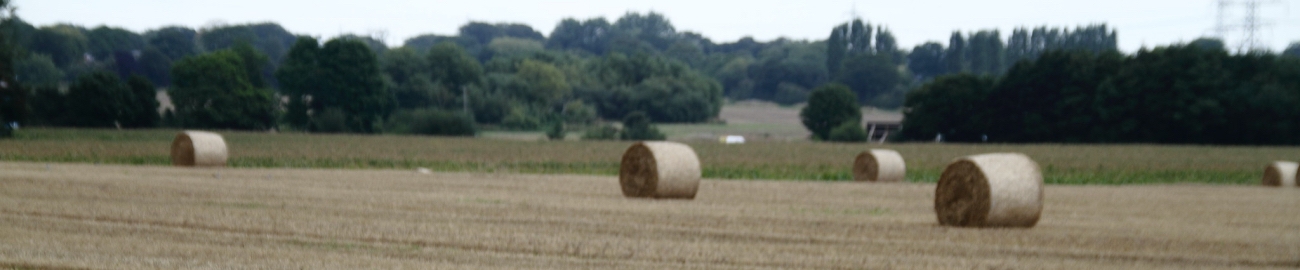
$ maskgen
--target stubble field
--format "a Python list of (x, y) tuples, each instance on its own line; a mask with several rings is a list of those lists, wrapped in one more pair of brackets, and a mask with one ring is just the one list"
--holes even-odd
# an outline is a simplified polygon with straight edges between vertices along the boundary
[(1046, 186), (1043, 219), (1032, 229), (969, 229), (938, 226), (932, 210), (934, 185), (913, 183), (878, 184), (794, 181), (737, 181), (705, 179), (695, 201), (627, 199), (621, 195), (616, 177), (487, 173), (417, 173), (409, 170), (191, 169), (149, 166), (0, 162), (0, 255), (0, 268), (35, 269), (206, 269), (210, 268), (347, 269), (363, 268), (406, 269), (850, 269), (873, 268), (1037, 269), (1054, 268), (1105, 269), (1300, 268), (1300, 189), (1210, 185)]
[[(1196, 183), (1258, 185), (1266, 164), (1275, 160), (1300, 160), (1300, 147), (1121, 145), (1061, 145), (945, 144), (923, 143), (891, 144), (838, 144), (803, 141), (787, 142), (758, 142), (741, 145), (723, 145), (714, 140), (684, 140), (699, 154), (705, 178), (844, 181), (852, 179), (850, 168), (853, 159), (859, 152), (876, 147), (898, 150), (907, 161), (907, 180), (913, 182), (935, 182), (943, 167), (955, 159), (967, 155), (995, 152), (1022, 152), (1036, 160), (1042, 168), (1046, 182), (1050, 184), (1127, 184)], [(329, 168), (414, 169), (422, 166), (436, 171), (611, 175), (617, 174), (621, 154), (631, 143), (614, 141), (567, 141), (557, 142), (470, 138), (445, 138), (414, 136), (337, 135), (241, 132), (221, 132), (229, 146), (232, 166), (267, 168)], [(0, 161), (63, 162), (150, 165), (169, 165), (169, 148), (177, 130), (23, 129), (15, 139), (0, 140)]]

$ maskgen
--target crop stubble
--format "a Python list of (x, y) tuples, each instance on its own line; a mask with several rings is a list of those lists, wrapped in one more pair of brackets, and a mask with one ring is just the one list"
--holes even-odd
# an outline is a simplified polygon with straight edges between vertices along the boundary
[(938, 226), (932, 208), (934, 185), (902, 183), (874, 184), (834, 182), (703, 181), (695, 201), (661, 201), (623, 198), (615, 177), (462, 173), (419, 174), (412, 171), (249, 169), (191, 169), (74, 164), (0, 163), (0, 242), (0, 266), (136, 269), (153, 268), (374, 268), (557, 269), (590, 268), (854, 269), (863, 267), (898, 268), (1147, 268), (1300, 267), (1300, 215), (1289, 214), (1300, 201), (1300, 190), (1208, 185), (1094, 186), (1048, 186), (1042, 221), (1033, 229), (964, 229)]
[[(711, 140), (687, 141), (699, 155), (704, 177), (735, 179), (852, 180), (851, 161), (861, 151), (872, 148), (889, 148), (901, 153), (907, 164), (907, 182), (935, 182), (946, 164), (962, 156), (994, 152), (1024, 152), (1041, 165), (1045, 182), (1049, 184), (1139, 184), (1184, 182), (1259, 185), (1261, 167), (1275, 160), (1295, 160), (1300, 147), (1174, 146), (1152, 145), (1053, 145), (941, 144), (919, 143), (878, 145), (801, 142), (763, 142), (740, 145), (723, 145)], [(230, 150), (230, 167), (307, 168), (430, 168), (436, 171), (617, 175), (620, 157), (629, 142), (537, 142), (464, 138), (445, 138), (414, 136), (376, 136), (223, 132)], [(72, 162), (159, 165), (170, 164), (167, 147), (176, 132), (171, 130), (132, 130), (48, 129), (23, 129), (16, 139), (0, 140), (0, 161)]]

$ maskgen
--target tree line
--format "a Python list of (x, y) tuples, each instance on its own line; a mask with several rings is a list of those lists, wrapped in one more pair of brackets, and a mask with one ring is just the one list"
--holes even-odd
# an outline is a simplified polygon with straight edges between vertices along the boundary
[[(4, 41), (10, 45), (6, 60), (15, 62), (12, 79), (6, 80), (24, 87), (14, 95), (22, 100), (5, 104), (7, 124), (132, 128), (153, 126), (253, 130), (281, 129), (320, 132), (378, 133), (383, 132), (472, 135), (479, 126), (516, 130), (606, 128), (609, 122), (703, 122), (715, 119), (723, 103), (722, 87), (716, 80), (680, 60), (660, 51), (679, 36), (702, 39), (698, 34), (677, 34), (662, 15), (630, 13), (600, 32), (611, 37), (610, 44), (590, 52), (546, 37), (526, 25), (470, 22), (452, 37), (426, 35), (409, 39), (406, 46), (391, 49), (375, 38), (347, 34), (324, 41), (292, 34), (273, 23), (210, 26), (199, 30), (172, 26), (136, 34), (124, 29), (102, 26), (91, 29), (65, 24), (35, 27), (13, 15), (6, 17)], [(130, 82), (149, 82), (165, 88), (174, 108), (167, 108), (149, 125), (136, 125), (124, 111), (159, 110), (158, 104), (131, 103), (148, 93), (121, 90), (128, 77)], [(86, 99), (85, 88), (122, 97), (110, 99)], [(657, 31), (663, 35), (636, 34)]]
[(1263, 53), (1229, 54), (1218, 41), (1208, 40), (1141, 50), (1130, 56), (1111, 51), (1098, 53), (1087, 51), (1049, 51), (1034, 60), (1018, 62), (999, 77), (968, 74), (942, 76), (908, 94), (902, 136), (909, 140), (933, 140), (940, 136), (945, 141), (976, 142), (1158, 143), (1200, 144), (1300, 144), (1300, 77), (1300, 58)]
[[(66, 24), (31, 26), (10, 11), (3, 22), (6, 59), (4, 82), (13, 82), (4, 111), (5, 121), (29, 125), (138, 127), (159, 126), (254, 130), (295, 130), (317, 132), (450, 134), (471, 135), (480, 127), (511, 130), (543, 130), (553, 133), (586, 130), (590, 138), (619, 138), (613, 122), (699, 123), (715, 120), (725, 100), (758, 99), (789, 105), (808, 102), (816, 89), (848, 90), (857, 104), (892, 109), (912, 104), (917, 92), (952, 82), (938, 79), (965, 73), (989, 82), (1053, 52), (1065, 51), (1107, 55), (1116, 51), (1116, 32), (1103, 24), (1070, 29), (1041, 27), (1014, 29), (1006, 39), (996, 29), (953, 33), (946, 44), (927, 42), (907, 50), (900, 47), (887, 27), (856, 20), (832, 27), (826, 40), (810, 41), (779, 39), (763, 43), (749, 38), (719, 44), (698, 33), (677, 30), (665, 16), (655, 13), (628, 13), (619, 18), (564, 19), (547, 36), (524, 24), (469, 22), (454, 35), (422, 35), (407, 39), (402, 46), (391, 48), (376, 37), (347, 34), (326, 40), (296, 35), (274, 23), (218, 24), (195, 29), (173, 25), (138, 33), (107, 26), (89, 28)], [(143, 102), (146, 92), (121, 90), (144, 86), (143, 81), (165, 89), (173, 104), (155, 120), (135, 120), (137, 113), (159, 105)], [(110, 108), (77, 105), (86, 88), (113, 94), (121, 104), (103, 105)], [(88, 122), (78, 119), (94, 110), (114, 111), (113, 118)], [(1198, 39), (1196, 46), (1222, 47), (1222, 42)], [(1281, 54), (1300, 57), (1300, 45), (1293, 45)], [(818, 130), (818, 139), (831, 139), (830, 130)], [(117, 81), (108, 80), (103, 74), (116, 75)]]

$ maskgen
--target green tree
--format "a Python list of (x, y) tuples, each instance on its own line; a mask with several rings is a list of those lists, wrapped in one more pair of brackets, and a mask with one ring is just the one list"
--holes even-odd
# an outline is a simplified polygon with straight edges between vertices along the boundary
[[(829, 74), (838, 74), (844, 65), (843, 62), (850, 57), (861, 54), (870, 54), (874, 53), (874, 49), (872, 45), (872, 26), (859, 19), (856, 19), (850, 22), (842, 24), (834, 28), (831, 35), (828, 39), (826, 45), (826, 63), (825, 67)], [(892, 34), (888, 39), (892, 41)]]
[[(1226, 141), (1222, 136), (1233, 136), (1228, 131), (1238, 130), (1230, 127), (1237, 123), (1243, 124), (1258, 116), (1230, 119), (1226, 113), (1232, 107), (1226, 94), (1244, 94), (1233, 90), (1243, 87), (1244, 78), (1236, 78), (1236, 60), (1225, 51), (1217, 50), (1208, 50), (1193, 46), (1170, 46), (1147, 51), (1140, 51), (1122, 65), (1112, 78), (1099, 87), (1098, 103), (1107, 104), (1106, 109), (1096, 122), (1113, 128), (1098, 136), (1107, 141), (1150, 142), (1169, 143), (1210, 143)], [(1260, 73), (1269, 65), (1257, 65), (1241, 70), (1247, 78)], [(1231, 133), (1251, 133), (1243, 130)], [(1272, 119), (1281, 122), (1290, 120)], [(1049, 118), (1042, 121), (1054, 120)]]
[(477, 59), (483, 61), (491, 58), (491, 52), (484, 49), (484, 47), (497, 38), (505, 37), (536, 40), (537, 41), (542, 41), (546, 38), (538, 32), (534, 30), (529, 26), (521, 24), (491, 24), (480, 22), (471, 22), (459, 28), (459, 37), (456, 43), (460, 45), (466, 51)]
[(967, 54), (970, 70), (977, 74), (989, 75), (1002, 73), (1004, 64), (1005, 52), (1004, 44), (1001, 40), (1000, 33), (996, 30), (989, 30), (975, 32), (970, 38), (968, 44)]
[(613, 140), (618, 139), (618, 135), (619, 131), (617, 127), (609, 124), (603, 124), (594, 127), (588, 128), (584, 133), (581, 138), (583, 140)]
[(948, 47), (944, 55), (944, 73), (960, 73), (969, 71), (968, 52), (966, 41), (962, 34), (959, 32), (955, 32), (951, 35)]
[(460, 104), (456, 98), (456, 94), (445, 87), (437, 85), (430, 79), (431, 70), (425, 58), (421, 56), (416, 50), (406, 47), (386, 51), (380, 56), (380, 63), (388, 85), (396, 99), (398, 109), (412, 109), (434, 107), (449, 109), (457, 108)]
[(473, 121), (468, 116), (454, 112), (436, 109), (418, 109), (414, 110), (403, 110), (395, 112), (388, 121), (387, 131), (397, 133), (428, 135), (443, 136), (474, 136), (476, 132)]
[(828, 136), (828, 141), (841, 142), (866, 142), (868, 135), (860, 122), (851, 122), (845, 122), (831, 130)]
[(582, 126), (592, 125), (598, 118), (594, 109), (587, 105), (581, 100), (572, 100), (565, 104), (562, 110), (561, 115), (565, 123), (568, 124)]
[(502, 119), (501, 124), (502, 127), (509, 130), (537, 130), (542, 127), (542, 119), (538, 117), (538, 113), (529, 107), (521, 105), (515, 105), (510, 107), (510, 112)]
[(989, 117), (987, 133), (991, 141), (1008, 142), (1090, 142), (1090, 127), (1098, 125), (1098, 110), (1123, 103), (1097, 104), (1095, 98), (1099, 96), (1096, 92), (1100, 83), (1113, 76), (1118, 70), (1123, 57), (1116, 53), (1096, 55), (1085, 51), (1071, 51), (1053, 51), (1042, 54), (1035, 61), (1025, 61), (1008, 70), (989, 95), (986, 107), (995, 112), (998, 117)]
[(832, 74), (836, 73), (840, 67), (843, 60), (847, 54), (848, 44), (846, 35), (847, 33), (846, 27), (841, 26), (833, 29), (832, 32), (827, 41), (827, 58), (826, 69)]
[(31, 38), (31, 44), (26, 47), (33, 52), (50, 56), (56, 65), (61, 68), (66, 68), (76, 63), (83, 61), (83, 55), (87, 50), (87, 39), (80, 29), (74, 26), (62, 24), (58, 25), (42, 27), (34, 32)]
[(486, 44), (490, 42), (494, 39), (502, 35), (501, 29), (489, 23), (479, 22), (470, 22), (462, 26), (457, 30), (460, 36), (472, 38), (479, 44)]
[(586, 85), (579, 91), (575, 91), (575, 95), (594, 105), (601, 116), (606, 119), (615, 119), (624, 118), (630, 111), (643, 111), (655, 121), (666, 122), (701, 122), (715, 117), (722, 107), (722, 88), (715, 80), (698, 73), (681, 63), (663, 58), (644, 55), (629, 57), (619, 54), (612, 54), (589, 62), (584, 68), (594, 81), (591, 85)]
[(50, 57), (42, 54), (30, 54), (13, 63), (18, 82), (26, 86), (35, 87), (57, 87), (64, 77), (63, 71), (56, 66)]
[(871, 53), (872, 46), (873, 28), (871, 24), (865, 23), (859, 19), (855, 19), (854, 21), (846, 25), (848, 27), (849, 31), (846, 36), (848, 43), (848, 57), (856, 54)]
[(314, 94), (322, 88), (320, 77), (324, 75), (319, 65), (320, 46), (318, 41), (311, 37), (300, 37), (292, 46), (286, 58), (274, 74), (280, 84), (281, 94), (289, 98), (289, 102), (286, 107), (285, 121), (289, 126), (300, 129), (307, 129), (310, 122), (309, 109), (306, 97)]
[(107, 59), (113, 56), (113, 53), (122, 51), (143, 50), (146, 43), (143, 37), (135, 33), (125, 29), (103, 26), (99, 26), (86, 33), (88, 49), (88, 52), (98, 59)]
[(156, 82), (161, 86), (166, 86), (171, 82), (170, 72), (172, 60), (159, 50), (153, 47), (147, 47), (142, 53), (138, 61), (138, 70), (140, 75), (144, 76), (152, 82)]
[(14, 8), (10, 7), (8, 0), (0, 0), (0, 138), (9, 137), (13, 134), (9, 123), (23, 121), (26, 115), (28, 104), (26, 103), (28, 91), (15, 78), (15, 53), (17, 45), (14, 41), (17, 29)]
[(435, 81), (445, 85), (453, 89), (459, 89), (463, 86), (466, 86), (477, 83), (481, 78), (483, 73), (482, 68), (476, 60), (468, 55), (461, 47), (451, 43), (441, 43), (431, 48), (427, 58), (432, 72), (431, 76)]
[(754, 81), (749, 75), (751, 67), (755, 65), (752, 57), (743, 56), (741, 57), (736, 57), (730, 60), (715, 73), (713, 77), (719, 80), (724, 89), (725, 95), (734, 100), (741, 100), (750, 99), (753, 95)]
[[(782, 84), (791, 85), (806, 89), (815, 87), (826, 83), (831, 77), (821, 63), (825, 62), (824, 45), (804, 42), (782, 42), (784, 43), (773, 44), (761, 52), (757, 63), (750, 68), (750, 73), (748, 77), (753, 79), (752, 97), (765, 100), (777, 101), (786, 104), (802, 102), (802, 99), (794, 100), (789, 100), (789, 93), (783, 96), (787, 100), (778, 100), (777, 96)], [(853, 54), (857, 56), (870, 54)]]
[(807, 100), (809, 94), (809, 90), (796, 84), (786, 83), (781, 83), (773, 98), (773, 101), (781, 105), (793, 105)]
[(105, 72), (96, 72), (79, 78), (75, 83), (70, 86), (66, 99), (68, 119), (67, 125), (78, 127), (93, 127), (100, 128), (115, 127), (119, 124), (124, 124), (125, 120), (130, 114), (131, 105), (134, 101), (133, 93), (114, 74)]
[(646, 80), (631, 89), (630, 99), (632, 108), (646, 111), (654, 119), (660, 119), (665, 122), (703, 122), (716, 117), (721, 108), (721, 88), (715, 81), (698, 74), (691, 74), (680, 77), (654, 77)]
[(266, 72), (270, 71), (271, 64), (267, 56), (256, 50), (250, 43), (244, 42), (238, 42), (229, 48), (241, 58), (242, 70), (246, 73), (246, 77), (250, 85), (255, 88), (265, 88), (269, 87), (264, 75)]
[(173, 82), (168, 91), (174, 105), (176, 118), (184, 127), (237, 129), (248, 130), (264, 130), (272, 127), (275, 120), (276, 101), (272, 89), (253, 87), (248, 77), (249, 73), (240, 54), (231, 50), (219, 50), (214, 52), (183, 59), (175, 63), (172, 70)]
[(343, 34), (335, 38), (338, 39), (349, 39), (358, 41), (364, 43), (373, 53), (377, 55), (381, 55), (390, 49), (387, 46), (384, 42), (372, 36), (364, 36), (353, 34)]
[(882, 26), (878, 26), (876, 33), (876, 37), (874, 53), (887, 56), (897, 64), (897, 62), (902, 60), (902, 52), (900, 52), (897, 44), (896, 39), (890, 31)]
[(542, 43), (536, 40), (508, 37), (502, 37), (491, 40), (487, 47), (493, 58), (520, 58), (529, 57), (533, 55), (544, 51)]
[(813, 135), (814, 140), (828, 140), (832, 129), (848, 122), (861, 122), (861, 110), (858, 104), (856, 95), (846, 86), (838, 84), (829, 84), (813, 90), (806, 105), (800, 112), (800, 117), (803, 124)]
[(463, 99), (470, 86), (477, 84), (483, 77), (483, 70), (478, 61), (471, 57), (459, 46), (452, 43), (443, 42), (430, 49), (427, 59), (431, 73), (430, 78), (436, 83), (456, 93), (456, 97)]
[(259, 23), (257, 24), (233, 25), (223, 25), (201, 30), (198, 34), (198, 40), (203, 49), (211, 51), (230, 48), (241, 42), (246, 42), (250, 44), (274, 63), (277, 63), (286, 56), (288, 49), (298, 38), (277, 23)]
[(199, 54), (200, 49), (196, 40), (199, 33), (192, 29), (180, 26), (170, 26), (154, 30), (147, 31), (144, 36), (150, 46), (156, 48), (169, 59), (180, 59)]
[(575, 50), (597, 55), (602, 55), (606, 52), (609, 41), (609, 33), (612, 26), (605, 18), (595, 18), (580, 22), (577, 19), (567, 18), (560, 22), (552, 32), (546, 43), (546, 47), (552, 49), (571, 50)]
[(434, 46), (443, 42), (455, 42), (458, 37), (453, 37), (430, 34), (425, 34), (409, 38), (404, 41), (402, 48), (408, 48), (422, 54), (427, 52)]
[(30, 97), (27, 101), (29, 111), (29, 115), (22, 124), (30, 126), (63, 126), (70, 122), (67, 118), (73, 117), (68, 113), (66, 96), (60, 92), (57, 86), (35, 86), (31, 91)]
[(351, 132), (371, 133), (378, 132), (376, 128), (393, 110), (393, 97), (384, 86), (383, 78), (379, 69), (378, 60), (365, 43), (350, 39), (340, 39), (336, 38), (325, 43), (319, 54), (319, 63), (322, 73), (322, 90), (313, 96), (313, 106), (319, 108), (337, 107), (347, 115), (347, 126)]
[(988, 123), (990, 115), (987, 111), (988, 97), (994, 85), (994, 78), (967, 74), (953, 74), (941, 76), (915, 90), (908, 93), (904, 107), (903, 128), (900, 135), (907, 140), (930, 140), (941, 135), (946, 141), (971, 142), (979, 142), (991, 131)]
[(475, 90), (470, 92), (470, 100), (473, 119), (478, 123), (495, 124), (503, 122), (506, 117), (512, 112), (511, 103), (505, 95), (498, 93), (486, 93), (486, 91)]
[(1032, 61), (1021, 61), (996, 80), (968, 75), (938, 78), (908, 95), (903, 134), (909, 139), (927, 139), (939, 134), (952, 141), (984, 141), (1009, 142), (1092, 142), (1208, 144), (1300, 144), (1300, 124), (1291, 120), (1300, 117), (1300, 91), (1300, 61), (1268, 54), (1231, 55), (1218, 48), (1189, 44), (1142, 50), (1127, 58), (1114, 51), (1093, 53), (1086, 49), (1063, 49), (1044, 53)]
[(1027, 29), (1021, 28), (1015, 28), (1008, 39), (1005, 54), (1006, 59), (1005, 63), (1009, 66), (1035, 55), (1034, 44), (1032, 44), (1030, 33)]
[(886, 102), (881, 102), (891, 95), (900, 95), (902, 91), (901, 85), (904, 79), (900, 73), (897, 66), (893, 64), (888, 55), (859, 54), (846, 60), (839, 74), (836, 75), (836, 82), (843, 84), (851, 89), (859, 99), (859, 102), (871, 104), (880, 107), (893, 108), (901, 105), (901, 100)]
[(121, 127), (132, 128), (136, 128), (157, 127), (160, 121), (160, 116), (158, 110), (159, 104), (156, 98), (157, 91), (153, 84), (147, 79), (141, 76), (132, 75), (125, 84), (131, 93), (127, 108), (124, 112), (124, 116), (120, 120)]
[(341, 108), (331, 107), (318, 111), (311, 119), (310, 127), (313, 132), (322, 133), (345, 133), (349, 131), (349, 117)]
[(611, 28), (613, 31), (612, 35), (625, 37), (634, 40), (646, 43), (657, 51), (661, 51), (666, 49), (677, 40), (680, 35), (675, 28), (667, 18), (661, 14), (655, 12), (651, 12), (644, 14), (634, 12), (630, 12), (625, 14), (614, 22)]
[(620, 140), (636, 140), (640, 141), (651, 140), (663, 140), (667, 137), (661, 132), (657, 128), (651, 121), (651, 119), (644, 112), (636, 111), (628, 114), (623, 120), (623, 129), (620, 135)]
[(567, 82), (563, 73), (553, 65), (543, 62), (529, 59), (523, 61), (519, 64), (515, 75), (521, 80), (528, 85), (528, 91), (524, 93), (519, 93), (515, 96), (520, 97), (533, 103), (543, 105), (548, 105), (557, 101), (571, 92), (570, 86)]
[(565, 131), (565, 125), (563, 121), (550, 121), (546, 126), (546, 135), (549, 140), (564, 140), (566, 134)]
[(706, 57), (703, 47), (700, 43), (689, 40), (680, 40), (667, 47), (663, 53), (670, 58), (685, 63), (694, 68), (699, 67), (701, 63)]
[(941, 44), (934, 42), (927, 42), (927, 43), (915, 46), (908, 56), (908, 68), (914, 75), (924, 79), (933, 78), (943, 74), (944, 68), (944, 49)]

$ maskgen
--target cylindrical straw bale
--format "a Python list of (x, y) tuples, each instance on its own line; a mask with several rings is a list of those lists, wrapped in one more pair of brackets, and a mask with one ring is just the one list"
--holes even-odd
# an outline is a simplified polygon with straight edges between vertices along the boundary
[(623, 193), (628, 197), (693, 199), (697, 192), (701, 176), (700, 164), (697, 155), (690, 146), (673, 142), (639, 142), (628, 148), (622, 157), (619, 178)]
[(184, 131), (177, 134), (171, 146), (171, 157), (173, 166), (190, 166), (219, 167), (226, 166), (228, 155), (227, 146), (222, 136), (215, 133), (199, 131)]
[(880, 149), (874, 149), (860, 153), (855, 159), (853, 166), (853, 175), (855, 181), (886, 182), (895, 182), (902, 181), (905, 175), (906, 169), (904, 160), (900, 154), (894, 150)]
[(996, 153), (964, 157), (947, 166), (942, 173), (936, 189), (935, 210), (941, 225), (971, 227), (1033, 227), (1038, 222), (1042, 210), (1043, 184), (1041, 173), (1037, 164), (1027, 156), (1017, 153)]
[(1275, 161), (1267, 166), (1264, 173), (1263, 182), (1263, 186), (1286, 187), (1297, 187), (1297, 169), (1300, 165), (1296, 162), (1280, 161)]

